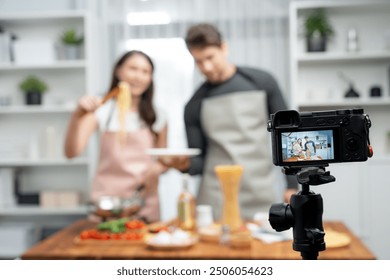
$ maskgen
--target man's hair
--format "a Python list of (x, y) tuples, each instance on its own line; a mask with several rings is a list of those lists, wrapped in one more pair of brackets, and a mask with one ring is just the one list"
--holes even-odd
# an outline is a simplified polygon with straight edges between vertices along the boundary
[(188, 49), (195, 48), (204, 48), (210, 46), (215, 46), (220, 47), (222, 44), (222, 37), (220, 33), (216, 27), (210, 24), (204, 23), (194, 25), (188, 29), (185, 40)]

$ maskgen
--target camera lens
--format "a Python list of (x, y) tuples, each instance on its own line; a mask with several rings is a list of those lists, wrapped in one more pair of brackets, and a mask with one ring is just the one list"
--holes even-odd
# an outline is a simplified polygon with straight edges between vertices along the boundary
[(347, 146), (348, 150), (350, 150), (354, 151), (359, 149), (359, 145), (358, 141), (354, 138), (349, 138), (347, 141)]

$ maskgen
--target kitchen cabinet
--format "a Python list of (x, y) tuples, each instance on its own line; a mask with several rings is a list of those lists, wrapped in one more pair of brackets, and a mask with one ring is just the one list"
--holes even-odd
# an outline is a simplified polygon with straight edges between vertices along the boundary
[[(332, 164), (327, 168), (336, 178), (336, 182), (318, 187), (313, 187), (314, 191), (323, 194), (324, 200), (324, 217), (331, 219), (340, 219), (353, 229), (374, 252), (380, 258), (389, 259), (389, 241), (375, 237), (380, 236), (380, 232), (388, 232), (389, 228), (378, 215), (379, 208), (385, 212), (386, 206), (375, 203), (372, 197), (377, 197), (376, 193), (387, 193), (387, 186), (376, 181), (385, 181), (386, 175), (379, 168), (377, 174), (373, 173), (374, 166), (390, 166), (389, 140), (390, 124), (390, 47), (389, 43), (390, 25), (390, 1), (351, 1), (345, 2), (337, 1), (303, 1), (290, 3), (290, 44), (291, 48), (290, 61), (291, 102), (293, 108), (302, 111), (332, 110), (346, 108), (363, 108), (369, 115), (372, 121), (372, 126), (370, 130), (370, 138), (374, 151), (374, 157), (363, 163), (354, 163)], [(307, 52), (303, 27), (305, 17), (316, 9), (324, 10), (335, 32), (328, 42), (327, 50), (323, 52)], [(347, 51), (347, 33), (352, 28), (357, 31), (358, 47), (356, 51)], [(345, 95), (351, 84), (359, 94), (359, 98), (346, 98)], [(379, 87), (381, 91), (381, 97), (371, 97), (370, 92), (372, 87)], [(373, 223), (376, 230), (372, 231)]]
[[(26, 221), (45, 226), (55, 225), (59, 227), (83, 216), (88, 212), (85, 205), (89, 192), (89, 182), (91, 175), (90, 156), (87, 149), (81, 157), (71, 160), (66, 159), (63, 154), (63, 146), (65, 133), (70, 116), (81, 96), (87, 93), (95, 93), (93, 86), (93, 74), (91, 63), (96, 52), (90, 50), (92, 45), (91, 32), (94, 20), (89, 1), (78, 0), (74, 1), (65, 0), (59, 1), (35, 1), (28, 4), (23, 0), (14, 1), (0, 0), (0, 25), (5, 32), (16, 36), (9, 60), (3, 59), (0, 63), (0, 130), (0, 170), (6, 170), (7, 178), (0, 178), (0, 188), (10, 197), (0, 200), (0, 228), (4, 222), (22, 223)], [(68, 192), (80, 199), (77, 205), (54, 207), (42, 207), (31, 198), (31, 203), (21, 204), (15, 192), (16, 186), (20, 194), (34, 197), (45, 192)], [(36, 75), (48, 85), (48, 91), (43, 94), (43, 105), (24, 105), (24, 95), (19, 88), (20, 82), (30, 75)], [(60, 39), (61, 34), (68, 28), (73, 28), (84, 37), (81, 57), (73, 60), (65, 59)], [(17, 57), (20, 50), (15, 49), (15, 43), (26, 43), (24, 51), (26, 55)], [(35, 45), (50, 46), (51, 56), (47, 55), (44, 50), (26, 47)]]

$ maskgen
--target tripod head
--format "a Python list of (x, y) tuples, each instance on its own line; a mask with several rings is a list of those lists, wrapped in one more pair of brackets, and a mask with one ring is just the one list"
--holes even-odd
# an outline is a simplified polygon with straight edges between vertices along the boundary
[(299, 183), (302, 184), (302, 190), (296, 194), (291, 196), (290, 204), (282, 203), (273, 204), (270, 209), (269, 214), (269, 220), (272, 227), (278, 232), (293, 228), (293, 250), (301, 252), (302, 259), (317, 259), (319, 251), (325, 250), (324, 231), (322, 222), (323, 206), (323, 201), (320, 194), (316, 194), (310, 190), (310, 185), (319, 185), (329, 183), (335, 181), (335, 177), (331, 176), (329, 171), (325, 171), (325, 167), (329, 164), (313, 167), (284, 167), (283, 172), (287, 175), (295, 175)]

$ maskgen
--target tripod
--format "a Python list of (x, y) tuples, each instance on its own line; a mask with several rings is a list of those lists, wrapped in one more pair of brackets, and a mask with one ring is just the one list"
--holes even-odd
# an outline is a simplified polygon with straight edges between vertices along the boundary
[(323, 200), (320, 194), (316, 194), (310, 190), (310, 185), (319, 185), (329, 183), (335, 181), (335, 178), (331, 175), (329, 171), (325, 171), (326, 165), (315, 167), (284, 167), (284, 173), (287, 175), (296, 175), (298, 181), (302, 186), (302, 190), (296, 194), (291, 196), (290, 204), (283, 203), (273, 204), (270, 209), (269, 214), (269, 220), (272, 227), (278, 232), (286, 230), (293, 227), (293, 250), (301, 252), (302, 260), (314, 260), (318, 258), (318, 252), (326, 249), (324, 238), (325, 235), (322, 222), (323, 206)]

